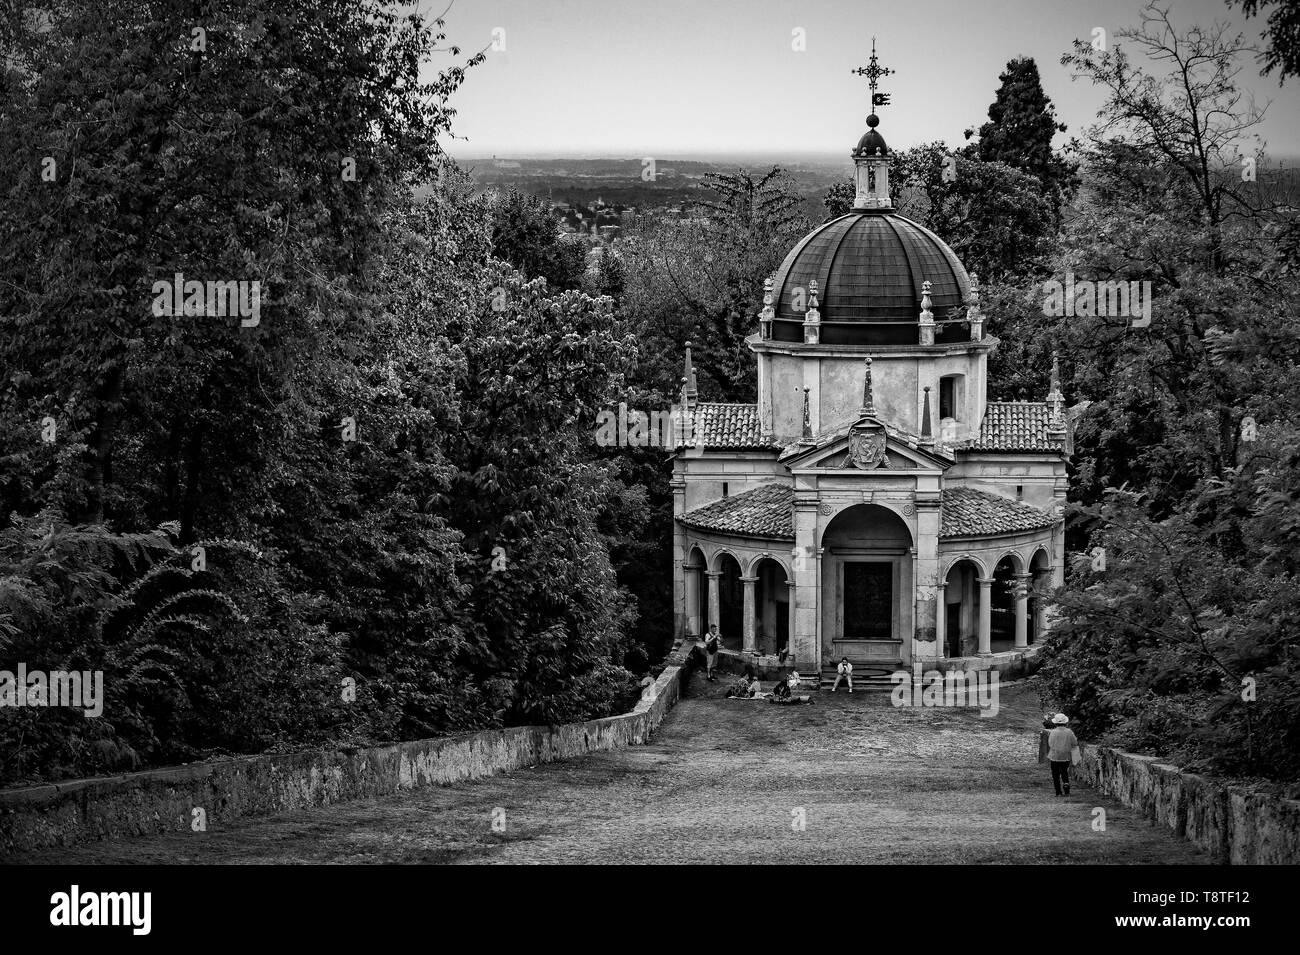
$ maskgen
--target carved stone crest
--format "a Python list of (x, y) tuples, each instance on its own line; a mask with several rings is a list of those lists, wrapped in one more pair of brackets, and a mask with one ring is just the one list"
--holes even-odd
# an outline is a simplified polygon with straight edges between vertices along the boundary
[(862, 469), (889, 468), (886, 453), (886, 437), (883, 432), (854, 433), (850, 437), (848, 451), (848, 461), (852, 466)]
[(824, 516), (829, 516), (834, 513), (834, 506), (827, 502), (822, 502), (819, 507), (820, 514)]

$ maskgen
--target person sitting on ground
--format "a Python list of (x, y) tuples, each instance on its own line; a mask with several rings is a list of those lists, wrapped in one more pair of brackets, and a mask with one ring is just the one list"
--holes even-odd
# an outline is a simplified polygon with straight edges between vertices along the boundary
[(842, 679), (847, 681), (848, 689), (849, 694), (853, 693), (852, 672), (853, 666), (845, 655), (837, 666), (837, 675), (831, 691), (835, 693)]
[(788, 679), (784, 681), (779, 681), (772, 695), (768, 697), (768, 702), (790, 704), (797, 703), (808, 704), (812, 702), (811, 696), (807, 694), (796, 694), (792, 692), (801, 686), (801, 679), (797, 671), (792, 671)]
[(780, 679), (776, 681), (769, 699), (776, 702), (786, 699), (790, 696), (790, 687), (787, 679)]
[(737, 679), (728, 689), (726, 694), (727, 698), (750, 698), (754, 695), (757, 684), (752, 666), (748, 665), (744, 668), (744, 675)]

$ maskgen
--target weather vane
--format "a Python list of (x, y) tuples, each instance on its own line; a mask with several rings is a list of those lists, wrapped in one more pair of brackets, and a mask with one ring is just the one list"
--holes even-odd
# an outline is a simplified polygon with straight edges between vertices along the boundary
[(856, 75), (865, 76), (869, 79), (869, 85), (871, 92), (871, 103), (872, 107), (889, 105), (890, 94), (877, 92), (878, 81), (881, 77), (893, 74), (894, 70), (880, 66), (876, 55), (875, 38), (872, 37), (872, 51), (868, 66), (850, 71)]

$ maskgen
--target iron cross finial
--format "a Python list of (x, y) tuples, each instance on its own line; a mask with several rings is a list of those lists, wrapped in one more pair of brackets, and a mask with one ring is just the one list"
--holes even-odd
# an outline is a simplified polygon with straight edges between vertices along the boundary
[(867, 67), (861, 67), (851, 71), (856, 75), (868, 77), (869, 85), (872, 96), (872, 106), (888, 105), (888, 94), (877, 94), (878, 81), (882, 77), (896, 73), (890, 68), (880, 67), (876, 53), (875, 38), (872, 37), (872, 53)]

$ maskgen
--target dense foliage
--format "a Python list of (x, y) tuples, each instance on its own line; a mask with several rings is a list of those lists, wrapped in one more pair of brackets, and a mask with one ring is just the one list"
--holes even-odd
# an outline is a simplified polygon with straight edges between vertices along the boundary
[[(588, 430), (636, 354), (603, 300), (520, 275), (516, 256), (532, 207), (476, 197), (437, 146), (453, 118), (446, 101), (476, 57), (422, 81), (419, 70), (443, 40), (438, 28), (375, 3), (246, 0), (195, 13), (192, 3), (104, 6), (69, 0), (26, 4), (3, 24), (4, 69), (0, 76), (0, 156), (8, 169), (0, 227), (0, 499), (8, 527), (0, 552), (0, 668), (104, 670), (106, 704), (101, 719), (58, 708), (0, 709), (0, 780), (42, 778), (331, 739), (383, 739), (512, 722), (561, 721), (622, 710), (634, 696), (634, 677), (621, 666), (635, 605), (617, 583), (601, 522), (641, 520), (596, 458)], [(260, 282), (260, 314), (158, 314), (154, 284), (180, 273), (188, 280)], [(562, 287), (574, 270), (558, 258), (552, 275)]]
[(1078, 472), (1073, 491), (1082, 505), (1072, 525), (1076, 546), (1105, 549), (1104, 570), (1083, 558), (1059, 601), (1060, 623), (1047, 671), (1052, 693), (1081, 716), (1083, 729), (1193, 765), (1295, 781), (1300, 774), (1300, 658), (1296, 652), (1297, 542), (1300, 529), (1296, 369), (1300, 354), (1300, 293), (1295, 184), (1269, 168), (1262, 153), (1246, 168), (1237, 149), (1259, 120), (1240, 97), (1234, 78), (1246, 44), (1222, 26), (1179, 32), (1164, 11), (1149, 7), (1140, 26), (1122, 36), (1164, 69), (1154, 75), (1133, 64), (1121, 46), (1105, 54), (1081, 43), (1064, 61), (1108, 93), (1099, 125), (1090, 133), (1085, 166), (1086, 193), (1063, 235), (1058, 270), (1096, 281), (1119, 277), (1149, 282), (1153, 300), (1148, 327), (1131, 316), (1037, 317), (1039, 334), (1061, 345), (1071, 396), (1091, 402), (1078, 422)]
[[(84, 0), (19, 0), (0, 27), (0, 258), (0, 666), (105, 672), (102, 717), (66, 708), (0, 707), (0, 784), (337, 740), (413, 737), (481, 726), (577, 719), (626, 708), (636, 679), (671, 642), (671, 498), (662, 448), (598, 448), (592, 432), (603, 409), (667, 410), (681, 388), (683, 342), (692, 340), (702, 400), (753, 401), (755, 367), (743, 339), (755, 330), (764, 281), (808, 228), (797, 184), (782, 169), (711, 176), (686, 214), (645, 213), (615, 249), (557, 232), (544, 203), (514, 190), (479, 195), (437, 145), (455, 119), (447, 100), (479, 59), (443, 47), (442, 23), (398, 14), (381, 0), (247, 0), (100, 5)], [(1076, 717), (1081, 733), (1213, 770), (1300, 779), (1300, 547), (1300, 232), (1296, 182), (1240, 149), (1259, 122), (1235, 82), (1247, 45), (1218, 26), (1181, 31), (1155, 6), (1121, 39), (1155, 67), (1081, 43), (1062, 61), (1107, 95), (1099, 123), (1065, 154), (1052, 146), (1060, 127), (1032, 59), (1009, 62), (977, 140), (955, 151), (938, 142), (897, 152), (891, 177), (899, 209), (936, 231), (981, 278), (989, 331), (1002, 341), (990, 367), (990, 398), (1042, 398), (1052, 351), (1059, 352), (1074, 428), (1067, 586), (1053, 595), (1056, 631), (1046, 653), (1046, 696)], [(1044, 278), (1150, 283), (1151, 315), (1044, 314)], [(154, 286), (180, 273), (187, 279), (261, 283), (259, 315), (159, 313)], [(1287, 6), (1239, 0), (1248, 14), (1270, 15), (1265, 68), (1295, 76), (1294, 25)], [(848, 210), (853, 185), (840, 184), (825, 199), (830, 215)], [(432, 54), (453, 65), (420, 78)]]

